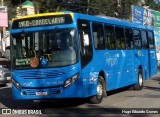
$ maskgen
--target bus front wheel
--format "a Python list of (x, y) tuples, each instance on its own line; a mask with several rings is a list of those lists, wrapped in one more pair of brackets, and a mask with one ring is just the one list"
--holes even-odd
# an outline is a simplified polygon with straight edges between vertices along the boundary
[(134, 90), (142, 90), (143, 86), (143, 79), (142, 70), (139, 70), (138, 73), (138, 81), (133, 87)]
[(97, 104), (101, 103), (106, 90), (105, 89), (105, 82), (103, 77), (101, 76), (98, 77), (97, 88), (97, 95), (94, 96), (90, 98), (90, 102), (94, 104)]

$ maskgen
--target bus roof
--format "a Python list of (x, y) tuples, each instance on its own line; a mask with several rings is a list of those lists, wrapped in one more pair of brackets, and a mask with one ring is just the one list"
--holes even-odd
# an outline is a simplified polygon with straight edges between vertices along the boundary
[(18, 18), (13, 19), (12, 21), (22, 19), (26, 19), (36, 17), (46, 16), (55, 15), (70, 14), (74, 14), (76, 17), (81, 19), (95, 21), (108, 24), (123, 26), (129, 27), (136, 28), (144, 29), (153, 30), (153, 27), (144, 26), (142, 25), (133, 23), (127, 20), (120, 19), (112, 17), (104, 16), (94, 16), (85, 14), (70, 12), (72, 11), (60, 11), (62, 12), (58, 12), (44, 13), (31, 15), (27, 16), (23, 16)]
[(79, 17), (81, 19), (85, 19), (99, 22), (109, 24), (123, 26), (129, 27), (136, 28), (144, 29), (153, 30), (153, 27), (146, 26), (130, 22), (131, 21), (116, 18), (112, 17), (104, 16), (94, 16), (83, 14), (76, 13)]
[(69, 14), (74, 12), (68, 11), (62, 11), (60, 12), (55, 12), (45, 13), (35, 14), (26, 16), (22, 16), (17, 18), (13, 18), (12, 21), (21, 19), (25, 19), (29, 18), (38, 17), (45, 16), (56, 15)]

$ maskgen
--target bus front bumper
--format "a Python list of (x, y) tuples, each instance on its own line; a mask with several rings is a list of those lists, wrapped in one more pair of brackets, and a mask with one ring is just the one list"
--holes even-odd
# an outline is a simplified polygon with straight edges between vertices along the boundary
[(73, 98), (86, 98), (91, 96), (96, 95), (96, 84), (86, 85), (82, 85), (75, 83), (65, 88), (61, 87), (63, 86), (51, 88), (23, 88), (19, 90), (13, 85), (12, 84), (12, 89), (13, 95), (12, 95), (14, 100), (41, 100), (56, 99)]

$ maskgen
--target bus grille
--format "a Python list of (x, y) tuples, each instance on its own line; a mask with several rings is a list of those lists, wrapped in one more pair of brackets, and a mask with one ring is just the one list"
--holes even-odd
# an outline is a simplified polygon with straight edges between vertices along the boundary
[(54, 78), (59, 77), (65, 74), (65, 72), (58, 70), (50, 70), (46, 71), (33, 71), (21, 72), (19, 73), (19, 77), (23, 78), (24, 79), (42, 79), (45, 78), (43, 79), (50, 78)]
[(36, 96), (36, 93), (39, 92), (47, 92), (47, 94), (45, 95), (40, 95), (42, 96), (55, 95), (60, 94), (62, 91), (62, 87), (55, 87), (57, 88), (43, 89), (44, 90), (36, 89), (28, 89), (24, 91), (23, 92), (24, 95)]

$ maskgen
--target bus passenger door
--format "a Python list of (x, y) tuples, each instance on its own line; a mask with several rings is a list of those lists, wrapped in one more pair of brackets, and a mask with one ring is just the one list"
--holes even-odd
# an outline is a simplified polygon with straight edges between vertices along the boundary
[(156, 53), (155, 45), (154, 41), (155, 43), (153, 32), (149, 31), (148, 30), (147, 34), (149, 45), (148, 54), (149, 52), (149, 58), (148, 56), (149, 60), (149, 75), (150, 77), (156, 74), (157, 72), (157, 66), (158, 68), (157, 64), (158, 66), (157, 62)]
[(81, 68), (83, 68), (92, 60), (93, 56), (92, 46), (91, 39), (90, 24), (90, 22), (86, 20), (78, 20), (78, 28), (79, 32), (80, 46), (81, 62)]

